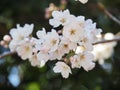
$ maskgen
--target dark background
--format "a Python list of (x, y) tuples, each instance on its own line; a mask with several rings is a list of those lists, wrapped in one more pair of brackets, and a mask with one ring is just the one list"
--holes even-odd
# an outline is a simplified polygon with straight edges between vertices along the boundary
[[(120, 90), (120, 43), (118, 43), (113, 54), (110, 59), (106, 60), (105, 64), (104, 65), (100, 65), (96, 62), (96, 66), (92, 71), (88, 72), (87, 72), (82, 69), (76, 69), (72, 71), (74, 73), (67, 79), (63, 79), (61, 75), (59, 74), (55, 74), (52, 69), (54, 64), (55, 63), (52, 63), (48, 62), (46, 66), (42, 68), (32, 67), (28, 61), (24, 61), (22, 60), (16, 55), (9, 56), (3, 59), (0, 59), (0, 90)], [(37, 30), (42, 28), (43, 27), (47, 28), (47, 30), (48, 30), (52, 29), (48, 22), (48, 19), (45, 19), (45, 9), (50, 5), (48, 4), (53, 3), (57, 6), (61, 5), (59, 0), (1, 0), (0, 3), (0, 40), (2, 40), (2, 38), (5, 34), (9, 34), (9, 30), (14, 27), (16, 27), (16, 24), (21, 24), (21, 26), (27, 23), (29, 24), (33, 23), (35, 25), (34, 30), (34, 35)], [(102, 3), (107, 9), (107, 10), (120, 20), (120, 0), (89, 0), (89, 2), (88, 3), (84, 5), (79, 2), (75, 2), (74, 0), (68, 0), (68, 5), (65, 7), (69, 9), (71, 13), (77, 16), (79, 15), (83, 15), (87, 18), (86, 19), (90, 18), (95, 22), (97, 22), (97, 27), (101, 28), (103, 29), (103, 33), (110, 32), (114, 33), (115, 34), (120, 31), (120, 26), (115, 22), (108, 17), (107, 17), (105, 13), (98, 8), (98, 2)], [(9, 51), (9, 49), (4, 48), (0, 45), (0, 54), (1, 54), (6, 51)]]

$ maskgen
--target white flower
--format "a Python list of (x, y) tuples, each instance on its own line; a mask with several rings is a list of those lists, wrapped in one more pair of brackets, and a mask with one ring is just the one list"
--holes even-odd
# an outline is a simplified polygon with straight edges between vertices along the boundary
[(70, 13), (68, 9), (66, 10), (62, 11), (64, 12), (60, 11), (53, 11), (52, 13), (53, 19), (51, 19), (49, 20), (49, 24), (55, 27), (57, 27), (62, 24), (62, 25), (66, 25), (71, 22), (71, 19), (75, 17), (72, 15), (70, 15)]
[(79, 25), (75, 23), (76, 24), (71, 24), (64, 26), (63, 31), (63, 36), (69, 39), (73, 42), (78, 42), (82, 39), (83, 35), (83, 30)]
[(60, 50), (61, 49), (64, 54), (67, 53), (69, 53), (70, 50), (74, 50), (77, 46), (77, 43), (71, 41), (67, 38), (63, 37), (62, 36), (61, 41), (59, 45)]
[[(94, 57), (92, 53), (86, 52), (82, 52), (84, 53), (80, 53), (78, 54), (76, 59), (78, 60), (76, 60), (79, 64), (80, 65), (81, 65), (82, 68), (83, 66), (84, 70), (88, 71), (93, 69), (95, 67), (95, 63), (93, 61)], [(79, 67), (80, 67), (80, 66), (79, 66)]]
[(16, 51), (16, 49), (21, 42), (24, 42), (25, 39), (30, 37), (28, 36), (32, 33), (33, 29), (33, 24), (30, 25), (26, 24), (25, 23), (24, 27), (20, 27), (19, 23), (17, 26), (17, 28), (14, 28), (10, 30), (10, 34), (12, 37), (12, 39), (9, 45), (10, 50), (12, 51)]
[(72, 56), (74, 57), (70, 57), (71, 67), (74, 68), (81, 68), (81, 64), (79, 59), (77, 59), (77, 55)]
[(40, 57), (38, 57), (38, 55), (39, 54), (35, 53), (32, 55), (31, 56), (29, 59), (30, 62), (32, 66), (38, 66), (43, 67), (45, 65), (45, 61), (43, 59), (42, 61)]
[(49, 53), (50, 55), (50, 60), (55, 60), (56, 59), (61, 60), (62, 56), (65, 54), (69, 53), (69, 51), (75, 49), (77, 47), (77, 43), (72, 42), (68, 39), (64, 37), (61, 37), (61, 40), (58, 47), (56, 51)]
[(53, 69), (54, 72), (57, 73), (62, 73), (60, 74), (64, 77), (62, 78), (68, 78), (69, 77), (69, 73), (71, 73), (71, 70), (69, 66), (63, 62), (57, 62), (54, 68)]
[(58, 48), (59, 40), (59, 36), (57, 32), (53, 29), (52, 28), (52, 32), (48, 32), (46, 36), (44, 38), (43, 45), (42, 43), (41, 51), (46, 52), (50, 52), (48, 53), (53, 52)]
[(84, 38), (80, 41), (82, 42), (79, 42), (79, 46), (80, 45), (84, 47), (84, 51), (92, 51), (93, 50), (93, 46), (92, 43), (89, 38), (91, 37), (82, 37)]
[(20, 57), (24, 60), (29, 58), (30, 57), (31, 57), (33, 49), (32, 44), (28, 41), (22, 41), (16, 49), (17, 52)]
[(32, 33), (33, 29), (33, 26), (35, 25), (31, 24), (32, 25), (25, 24), (24, 27), (20, 27), (19, 23), (17, 26), (17, 28), (14, 28), (10, 30), (10, 35), (12, 36), (13, 40), (20, 42), (22, 40), (27, 37)]

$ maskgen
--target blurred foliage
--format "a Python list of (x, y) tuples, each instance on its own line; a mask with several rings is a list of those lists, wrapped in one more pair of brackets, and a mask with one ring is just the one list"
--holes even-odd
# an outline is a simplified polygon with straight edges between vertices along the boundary
[[(53, 73), (52, 66), (53, 68), (54, 63), (49, 63), (48, 61), (47, 65), (42, 68), (32, 67), (28, 61), (24, 61), (22, 60), (16, 55), (9, 56), (5, 58), (0, 60), (0, 90), (119, 90), (120, 86), (120, 58), (119, 53), (120, 55), (120, 44), (119, 42), (115, 49), (115, 51), (112, 57), (108, 60), (106, 60), (106, 63), (102, 66), (96, 63), (96, 67), (91, 71), (87, 72), (82, 69), (78, 70), (79, 69), (72, 70), (73, 74), (67, 79), (63, 79), (61, 75)], [(34, 28), (34, 35), (37, 30), (42, 28), (43, 27), (47, 28), (50, 31), (51, 27), (48, 23), (48, 19), (47, 21), (44, 17), (45, 13), (45, 9), (49, 6), (50, 3), (54, 3), (55, 5), (59, 5), (60, 1), (58, 0), (1, 0), (0, 5), (0, 40), (2, 40), (2, 38), (5, 34), (9, 34), (9, 30), (13, 27), (15, 27), (19, 22), (22, 26), (26, 23), (34, 23), (35, 27)], [(120, 30), (120, 26), (108, 17), (101, 11), (97, 8), (97, 3), (99, 2), (103, 3), (108, 10), (117, 18), (120, 19), (120, 0), (89, 0), (89, 2), (88, 3), (84, 5), (79, 2), (75, 2), (74, 0), (68, 0), (68, 4), (67, 7), (71, 12), (72, 14), (79, 15), (83, 15), (87, 18), (89, 18), (93, 19), (93, 21), (97, 22), (97, 27), (99, 27), (103, 29), (103, 33), (108, 32), (116, 33)], [(2, 47), (0, 47), (0, 54), (9, 50)], [(16, 81), (19, 80), (19, 82)], [(13, 81), (15, 82), (10, 82)]]

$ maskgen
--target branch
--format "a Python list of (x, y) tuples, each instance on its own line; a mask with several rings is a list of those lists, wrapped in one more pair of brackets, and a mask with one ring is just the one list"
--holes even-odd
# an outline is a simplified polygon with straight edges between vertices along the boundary
[[(105, 40), (99, 41), (95, 43), (92, 44), (94, 45), (103, 43), (107, 43), (116, 41), (120, 41), (120, 37), (118, 38), (117, 38), (110, 40)], [(10, 52), (0, 55), (0, 59), (1, 59), (7, 56), (11, 55), (16, 54), (15, 50), (14, 52)]]
[(114, 38), (116, 39), (106, 40), (99, 41), (95, 43), (92, 44), (94, 45), (99, 44), (112, 42), (116, 41), (120, 41), (120, 38)]
[(98, 3), (98, 5), (99, 9), (103, 11), (107, 16), (115, 22), (120, 25), (120, 20), (118, 19), (109, 12), (102, 3)]
[(0, 59), (1, 59), (7, 56), (12, 55), (17, 53), (14, 51), (12, 52), (8, 52), (1, 55), (0, 54)]

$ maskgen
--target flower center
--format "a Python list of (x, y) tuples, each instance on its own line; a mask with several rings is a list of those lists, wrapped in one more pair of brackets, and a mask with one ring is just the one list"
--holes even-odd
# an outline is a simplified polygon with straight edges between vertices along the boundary
[(76, 31), (77, 30), (72, 29), (70, 32), (70, 35), (74, 35)]
[(52, 45), (55, 45), (57, 42), (57, 40), (53, 39), (51, 42)]
[(68, 48), (68, 44), (64, 44), (64, 47), (67, 48)]
[(60, 22), (65, 23), (66, 22), (65, 18), (62, 18), (60, 21)]
[(80, 56), (80, 60), (84, 60), (85, 59), (85, 55), (83, 54), (81, 55)]

